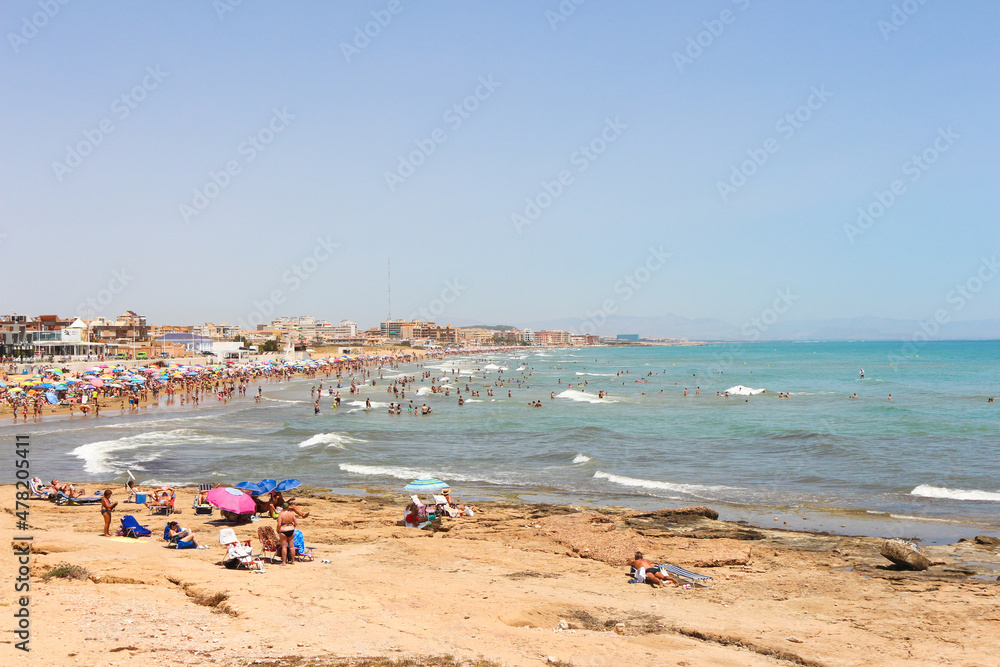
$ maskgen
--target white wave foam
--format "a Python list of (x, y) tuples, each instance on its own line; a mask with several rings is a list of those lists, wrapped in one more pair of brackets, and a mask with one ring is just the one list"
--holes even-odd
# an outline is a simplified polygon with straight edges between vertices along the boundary
[(347, 444), (368, 442), (365, 440), (342, 434), (332, 432), (330, 433), (319, 433), (298, 444), (299, 448), (307, 448), (312, 446), (325, 444), (329, 447), (344, 449)]
[(572, 462), (575, 464), (580, 464), (585, 463), (592, 460), (591, 457), (585, 455), (581, 453), (575, 456)]
[(267, 401), (286, 403), (299, 404), (307, 402), (302, 400), (293, 400), (279, 399), (271, 398), (264, 396), (264, 400)]
[[(131, 467), (142, 469), (140, 464), (155, 460), (164, 454), (164, 448), (180, 445), (199, 445), (233, 443), (242, 441), (208, 435), (192, 429), (175, 429), (167, 432), (147, 432), (111, 440), (103, 440), (78, 446), (69, 453), (84, 460), (84, 469), (89, 473), (97, 474), (120, 473)], [(153, 450), (127, 457), (120, 455), (125, 452), (153, 449)]]
[(919, 485), (910, 492), (911, 495), (933, 498), (949, 499), (954, 500), (1000, 502), (1000, 492), (992, 492), (976, 490), (951, 489), (929, 485)]
[(928, 521), (934, 522), (955, 523), (964, 523), (961, 521), (949, 519), (925, 517), (904, 515), (889, 514), (890, 518), (902, 520)]
[[(370, 401), (370, 406), (372, 409), (379, 408), (387, 408), (390, 404), (386, 402), (374, 401)], [(358, 407), (364, 409), (368, 406), (365, 401), (356, 400), (347, 402), (347, 405)]]
[(601, 373), (579, 372), (575, 372), (575, 375), (580, 376), (586, 376), (609, 377), (615, 377), (615, 374), (607, 373)]
[(388, 466), (376, 466), (342, 463), (338, 466), (343, 471), (356, 474), (372, 476), (387, 476), (402, 479), (410, 480), (422, 477), (436, 477), (439, 473), (430, 471)]
[(731, 395), (749, 396), (764, 393), (766, 390), (762, 388), (756, 389), (742, 385), (737, 385), (730, 388), (722, 393), (728, 393)]
[(431, 393), (431, 391), (432, 391), (430, 387), (422, 387), (417, 390), (417, 396), (423, 396)]
[(598, 479), (605, 479), (613, 483), (631, 487), (670, 491), (682, 493), (692, 496), (709, 500), (717, 499), (702, 494), (706, 492), (720, 491), (729, 488), (722, 486), (708, 486), (693, 484), (678, 484), (667, 482), (626, 477), (612, 474), (601, 471), (595, 471), (593, 478)]
[(463, 402), (468, 403), (479, 403), (484, 402), (480, 399), (467, 399)]
[(568, 389), (556, 395), (557, 398), (564, 398), (579, 402), (598, 403), (616, 403), (617, 401), (606, 398), (601, 398), (595, 394), (591, 394), (586, 392), (572, 389)]

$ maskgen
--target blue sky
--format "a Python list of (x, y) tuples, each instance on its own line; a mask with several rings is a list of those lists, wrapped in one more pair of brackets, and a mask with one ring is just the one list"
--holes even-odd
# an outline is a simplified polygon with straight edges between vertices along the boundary
[[(989, 276), (960, 308), (946, 297), (1000, 250), (997, 185), (1000, 4), (907, 2), (908, 15), (891, 2), (836, 3), (746, 2), (660, 3), (587, 0), (563, 17), (558, 2), (243, 3), (223, 11), (232, 2), (57, 4), (43, 17), (45, 2), (5, 2), (0, 9), (4, 96), (0, 104), (0, 264), (4, 269), (0, 307), (6, 312), (113, 315), (131, 307), (158, 323), (253, 322), (271, 314), (350, 318), (368, 327), (386, 316), (386, 260), (392, 258), (394, 318), (428, 312), (437, 319), (519, 324), (551, 318), (583, 318), (608, 301), (619, 314), (722, 318), (738, 326), (772, 304), (777, 290), (790, 290), (797, 298), (787, 317), (802, 319), (865, 316), (924, 319), (943, 307), (954, 320), (994, 318), (1000, 310), (1000, 281)], [(879, 212), (879, 194), (888, 205), (866, 228), (857, 227), (858, 207)], [(671, 256), (649, 271), (651, 247)], [(934, 164), (908, 162), (926, 152)], [(627, 275), (639, 288), (620, 288)]]

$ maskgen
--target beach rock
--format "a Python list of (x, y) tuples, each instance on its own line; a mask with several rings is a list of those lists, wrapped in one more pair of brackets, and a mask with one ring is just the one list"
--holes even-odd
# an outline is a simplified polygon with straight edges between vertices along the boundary
[(983, 545), (1000, 545), (1000, 537), (986, 536), (981, 535), (975, 537), (975, 543)]
[(882, 546), (880, 551), (881, 555), (900, 567), (915, 570), (927, 570), (931, 563), (927, 557), (914, 545), (898, 539), (893, 539), (885, 542)]
[(625, 623), (619, 622), (614, 627), (614, 632), (619, 635), (624, 635), (626, 631), (626, 627)]

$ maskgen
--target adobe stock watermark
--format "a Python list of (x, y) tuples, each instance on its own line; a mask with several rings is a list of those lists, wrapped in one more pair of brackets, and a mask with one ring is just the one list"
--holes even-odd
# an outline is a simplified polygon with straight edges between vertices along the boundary
[(771, 156), (777, 153), (782, 145), (782, 141), (787, 142), (812, 118), (814, 113), (822, 108), (833, 95), (822, 83), (819, 87), (810, 86), (810, 93), (804, 103), (782, 117), (775, 123), (774, 129), (782, 138), (772, 136), (763, 141), (761, 147), (747, 149), (748, 159), (731, 167), (731, 173), (727, 181), (718, 180), (716, 186), (723, 203), (727, 202), (732, 195), (737, 193), (769, 160)]
[(736, 362), (736, 356), (744, 351), (744, 342), (756, 342), (762, 339), (765, 333), (779, 321), (788, 312), (799, 297), (793, 293), (790, 287), (775, 290), (775, 297), (770, 305), (762, 309), (760, 313), (744, 322), (740, 328), (740, 333), (748, 340), (728, 342), (719, 352), (714, 355), (714, 363), (706, 369), (709, 374), (721, 374)]
[[(431, 131), (427, 137), (413, 140), (416, 148), (405, 155), (398, 155), (399, 160), (395, 171), (385, 170), (384, 177), (391, 193), (416, 172), (437, 149), (439, 145), (445, 143), (449, 137), (448, 130), (438, 127)], [(477, 85), (471, 94), (448, 107), (442, 115), (442, 120), (452, 132), (458, 130), (484, 102), (490, 99), (502, 83), (495, 81), (492, 74), (485, 77), (479, 76)]]
[(347, 62), (351, 63), (353, 57), (359, 54), (371, 44), (371, 41), (380, 35), (383, 29), (389, 26), (394, 16), (398, 15), (406, 8), (402, 0), (390, 0), (384, 9), (370, 12), (373, 19), (362, 26), (356, 26), (353, 35), (353, 39), (350, 43), (341, 41), (339, 47)]
[(232, 182), (233, 178), (241, 173), (244, 166), (253, 162), (296, 117), (284, 107), (280, 110), (274, 108), (270, 120), (255, 133), (250, 135), (236, 147), (236, 154), (242, 158), (228, 160), (220, 171), (208, 171), (209, 180), (201, 187), (194, 188), (190, 206), (187, 202), (179, 204), (179, 213), (185, 224), (190, 224), (193, 217), (200, 215)]
[[(908, 192), (908, 188), (903, 179), (894, 179), (886, 190), (875, 190), (873, 199), (868, 205), (857, 207), (858, 216), (855, 223), (845, 223), (843, 228), (848, 241), (853, 244), (856, 238), (867, 232), (894, 204), (900, 197)], [(949, 150), (960, 137), (950, 126), (946, 129), (938, 128), (937, 135), (932, 144), (918, 154), (914, 154), (902, 164), (901, 171), (910, 183), (915, 183), (937, 162), (941, 155)]]
[(877, 22), (877, 26), (885, 41), (888, 41), (891, 34), (898, 31), (908, 22), (911, 16), (912, 18), (928, 0), (904, 0), (903, 2), (893, 5), (891, 13), (888, 20), (881, 19)]
[(585, 311), (586, 320), (579, 326), (579, 333), (586, 335), (597, 335), (599, 328), (605, 324), (609, 317), (617, 313), (623, 304), (627, 302), (659, 271), (664, 267), (673, 255), (664, 251), (662, 244), (658, 247), (650, 246), (645, 260), (615, 283), (613, 290), (615, 294), (621, 296), (606, 298), (598, 309)]
[(242, 331), (253, 329), (259, 324), (267, 323), (281, 304), (285, 303), (288, 294), (293, 293), (314, 276), (324, 264), (332, 258), (340, 245), (331, 240), (331, 234), (324, 236), (318, 236), (312, 250), (282, 273), (280, 282), (288, 288), (274, 288), (265, 298), (253, 300), (253, 309), (246, 318), (238, 318), (238, 325)]
[[(719, 13), (718, 17), (703, 21), (704, 30), (700, 31), (695, 35), (687, 37), (687, 45), (682, 52), (675, 51), (672, 55), (674, 62), (678, 69), (679, 73), (683, 74), (686, 67), (692, 64), (704, 54), (705, 50), (712, 46), (715, 42), (724, 33), (726, 26), (734, 24), (738, 16), (732, 9), (724, 9)], [(732, 0), (740, 11), (744, 11), (751, 5), (751, 0)]]
[(554, 10), (550, 9), (545, 11), (545, 17), (553, 32), (560, 24), (566, 21), (574, 14), (578, 7), (584, 4), (587, 0), (561, 0)]
[(224, 21), (226, 15), (233, 12), (238, 7), (242, 5), (243, 0), (213, 0), (212, 6), (213, 6), (220, 21)]
[(116, 297), (125, 291), (128, 286), (135, 280), (135, 276), (129, 274), (126, 266), (112, 271), (111, 277), (103, 288), (99, 289), (91, 296), (81, 301), (76, 308), (76, 315), (81, 318), (86, 317), (91, 313), (95, 315), (103, 313), (108, 306), (113, 303)]
[[(573, 170), (563, 169), (550, 181), (542, 180), (540, 191), (535, 195), (525, 199), (525, 208), (520, 212), (516, 212), (511, 215), (511, 220), (515, 230), (520, 235), (525, 227), (531, 225), (556, 201), (575, 180)], [(607, 149), (609, 145), (617, 141), (628, 126), (616, 118), (606, 118), (604, 127), (599, 134), (570, 155), (569, 162), (578, 174), (585, 172)]]
[[(93, 129), (84, 129), (82, 133), (84, 138), (73, 145), (66, 145), (66, 154), (63, 162), (53, 161), (52, 168), (58, 182), (62, 182), (65, 177), (81, 165), (86, 157), (92, 154), (97, 147), (116, 129), (115, 120), (109, 116), (99, 121)], [(128, 118), (148, 96), (150, 92), (155, 91), (169, 74), (161, 70), (159, 65), (146, 67), (145, 74), (139, 83), (115, 99), (110, 106), (110, 113), (120, 122)]]
[(22, 47), (26, 45), (32, 39), (58, 14), (62, 6), (68, 4), (70, 0), (38, 0), (37, 4), (41, 11), (34, 12), (30, 17), (26, 16), (21, 16), (21, 26), (18, 32), (9, 31), (6, 36), (15, 54), (19, 53)]
[(903, 343), (898, 352), (890, 353), (887, 358), (894, 371), (898, 372), (900, 363), (913, 360), (920, 348), (939, 334), (941, 326), (950, 322), (954, 315), (964, 309), (1000, 271), (1000, 261), (995, 253), (990, 257), (982, 256), (978, 268), (965, 280), (957, 284), (945, 294), (945, 303), (951, 306), (936, 309), (932, 316), (926, 320), (921, 320), (916, 331)]
[(417, 309), (417, 313), (411, 316), (411, 320), (420, 319), (424, 321), (432, 321), (437, 317), (443, 314), (449, 305), (458, 300), (467, 289), (467, 285), (463, 285), (457, 277), (453, 279), (444, 281), (444, 285), (438, 297), (430, 300), (426, 306)]

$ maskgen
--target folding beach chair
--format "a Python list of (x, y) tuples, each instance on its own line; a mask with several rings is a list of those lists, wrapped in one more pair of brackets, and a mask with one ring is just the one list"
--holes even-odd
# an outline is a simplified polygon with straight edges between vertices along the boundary
[(120, 518), (121, 524), (121, 536), (136, 538), (143, 537), (147, 537), (151, 535), (151, 531), (145, 526), (139, 524), (136, 518), (131, 515), (125, 515)]
[(274, 529), (269, 525), (258, 527), (258, 536), (262, 544), (262, 554), (272, 562), (276, 558), (280, 543)]
[(304, 543), (304, 538), (303, 533), (297, 529), (294, 532), (293, 542), (295, 547), (296, 555), (296, 560), (301, 561), (314, 561), (313, 547), (307, 547)]
[(462, 512), (456, 508), (451, 507), (446, 498), (440, 495), (432, 495), (436, 508), (436, 514), (443, 514), (453, 518), (462, 515)]
[(261, 554), (253, 554), (250, 541), (239, 541), (231, 528), (220, 529), (219, 541), (227, 550), (227, 554), (223, 561), (224, 565), (229, 569), (236, 569), (243, 568), (263, 572), (263, 563), (261, 559)]
[(212, 516), (214, 513), (214, 506), (208, 503), (200, 504), (198, 502), (198, 498), (201, 497), (202, 493), (212, 490), (215, 486), (209, 482), (204, 484), (200, 484), (198, 493), (195, 498), (192, 505), (195, 515), (205, 515)]
[(29, 483), (30, 494), (29, 499), (33, 499), (56, 500), (56, 493), (49, 491), (41, 491), (38, 487), (34, 480), (30, 480)]
[(689, 583), (696, 586), (707, 588), (714, 588), (714, 578), (710, 576), (695, 573), (675, 565), (669, 564), (655, 566), (662, 572), (683, 583)]
[(148, 507), (150, 515), (170, 515), (174, 510), (174, 504), (176, 496), (176, 492), (175, 490), (165, 502), (158, 502), (150, 504)]

